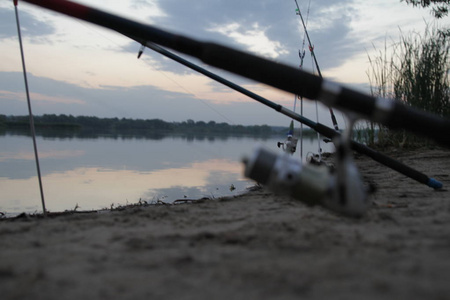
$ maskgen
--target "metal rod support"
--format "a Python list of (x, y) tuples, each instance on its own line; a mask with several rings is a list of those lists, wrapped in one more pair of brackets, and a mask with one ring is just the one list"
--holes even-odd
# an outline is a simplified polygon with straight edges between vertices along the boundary
[(22, 42), (20, 26), (18, 11), (17, 6), (17, 0), (14, 0), (15, 13), (20, 47), (22, 63), (24, 79), (27, 101), (28, 107), (30, 128), (32, 137), (36, 166), (40, 192), (42, 208), (44, 217), (46, 217), (47, 213), (46, 209), (45, 204), (44, 194), (42, 181), (39, 160), (37, 146), (36, 138), (34, 121), (31, 104), (28, 85), (27, 74), (25, 62), (24, 53)]

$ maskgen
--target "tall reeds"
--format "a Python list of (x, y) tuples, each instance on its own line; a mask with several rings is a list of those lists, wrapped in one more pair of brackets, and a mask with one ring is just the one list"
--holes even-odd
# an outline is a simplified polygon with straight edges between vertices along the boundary
[[(379, 97), (398, 99), (408, 105), (446, 117), (450, 117), (450, 91), (449, 84), (450, 66), (449, 53), (450, 45), (449, 41), (450, 37), (434, 27), (430, 29), (428, 25), (423, 37), (415, 32), (406, 36), (402, 34), (399, 42), (395, 43), (389, 48), (385, 42), (384, 51), (380, 51), (373, 59), (369, 55), (370, 69), (367, 73), (370, 81), (372, 95)], [(403, 130), (394, 131), (374, 124), (370, 124), (371, 129), (379, 128), (378, 135), (371, 142), (381, 147), (390, 146), (403, 148), (408, 147), (431, 146), (431, 142), (408, 133)]]

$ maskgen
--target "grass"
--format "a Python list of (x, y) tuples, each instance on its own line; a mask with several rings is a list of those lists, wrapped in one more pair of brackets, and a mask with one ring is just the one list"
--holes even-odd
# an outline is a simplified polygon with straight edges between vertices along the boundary
[[(450, 66), (449, 53), (450, 47), (449, 36), (442, 33), (443, 31), (435, 27), (431, 28), (428, 26), (423, 36), (416, 33), (401, 36), (400, 41), (388, 47), (386, 43), (383, 51), (378, 51), (378, 55), (369, 58), (370, 68), (367, 72), (371, 87), (372, 96), (396, 99), (406, 104), (443, 117), (450, 117), (450, 91), (449, 82)], [(422, 137), (415, 136), (404, 130), (393, 130), (377, 124), (369, 123), (367, 127), (371, 130), (367, 143), (372, 146), (405, 148), (432, 147), (434, 143)]]

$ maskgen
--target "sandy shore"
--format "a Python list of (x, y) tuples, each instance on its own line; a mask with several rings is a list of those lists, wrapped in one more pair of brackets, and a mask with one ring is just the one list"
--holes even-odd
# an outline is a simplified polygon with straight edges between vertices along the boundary
[(447, 190), (450, 185), (450, 150), (424, 150), (412, 152), (389, 152), (391, 156), (444, 183), (444, 191), (435, 191), (366, 158), (358, 156), (357, 162), (366, 181), (376, 185), (376, 192), (370, 196), (373, 206), (362, 219), (346, 218), (319, 207), (309, 207), (288, 197), (274, 195), (263, 189), (239, 197), (217, 200), (208, 200), (192, 204), (137, 206), (118, 211), (67, 215), (44, 219), (24, 218), (0, 221), (0, 294), (3, 299), (247, 299), (450, 299), (450, 198)]

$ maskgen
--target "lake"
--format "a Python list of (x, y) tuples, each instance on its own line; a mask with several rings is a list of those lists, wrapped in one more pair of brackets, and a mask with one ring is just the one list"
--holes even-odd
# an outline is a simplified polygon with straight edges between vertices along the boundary
[[(150, 137), (93, 135), (84, 137), (45, 134), (37, 136), (37, 141), (46, 207), (48, 211), (55, 212), (75, 209), (84, 210), (96, 210), (145, 201), (149, 203), (158, 201), (171, 202), (178, 199), (196, 199), (204, 197), (214, 198), (240, 194), (255, 183), (243, 177), (243, 165), (241, 161), (243, 157), (252, 153), (256, 146), (261, 145), (278, 152), (277, 141), (284, 142), (285, 136), (264, 138), (258, 137), (180, 136), (162, 136)], [(10, 216), (24, 212), (29, 213), (41, 212), (41, 202), (32, 142), (31, 137), (15, 133), (1, 133), (0, 138), (0, 212)], [(317, 153), (317, 139), (307, 139), (303, 141), (304, 153), (311, 152)], [(321, 147), (325, 152), (334, 150), (333, 145), (321, 142)], [(300, 160), (300, 154), (295, 154)]]

